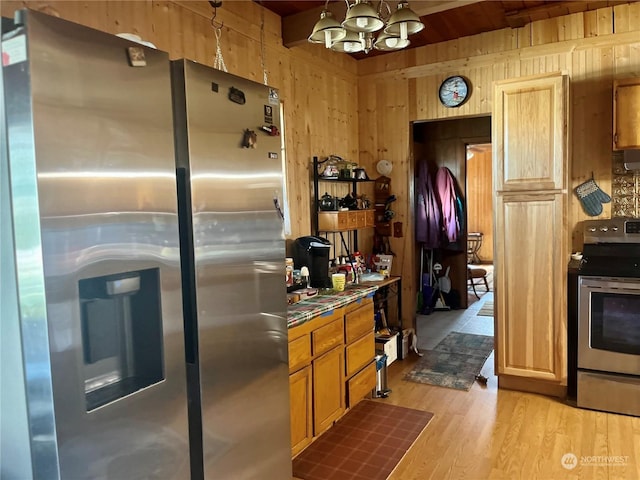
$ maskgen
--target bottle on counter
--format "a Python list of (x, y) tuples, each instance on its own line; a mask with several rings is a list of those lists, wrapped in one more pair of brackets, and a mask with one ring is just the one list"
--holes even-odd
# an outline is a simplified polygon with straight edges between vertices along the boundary
[(294, 269), (294, 262), (293, 258), (288, 258), (287, 256), (285, 263), (285, 282), (287, 286), (293, 286), (294, 282), (294, 277), (293, 273)]

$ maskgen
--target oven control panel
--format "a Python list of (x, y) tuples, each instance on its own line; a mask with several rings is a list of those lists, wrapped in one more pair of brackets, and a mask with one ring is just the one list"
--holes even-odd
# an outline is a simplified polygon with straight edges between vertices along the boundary
[(606, 220), (589, 220), (584, 222), (584, 244), (607, 243), (640, 243), (640, 220), (628, 218), (619, 217)]
[(630, 234), (640, 234), (640, 220), (630, 220), (625, 223), (625, 233)]

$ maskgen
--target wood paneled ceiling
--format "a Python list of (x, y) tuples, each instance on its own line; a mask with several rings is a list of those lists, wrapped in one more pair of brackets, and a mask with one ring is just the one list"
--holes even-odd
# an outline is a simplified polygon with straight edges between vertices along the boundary
[[(634, 3), (629, 1), (520, 1), (414, 0), (409, 2), (410, 8), (420, 16), (426, 28), (410, 37), (411, 44), (408, 49), (509, 27), (514, 28), (521, 27), (531, 22), (626, 3)], [(325, 5), (324, 1), (255, 0), (262, 5), (282, 17), (283, 44), (289, 47), (305, 42)], [(343, 19), (346, 6), (345, 0), (333, 0), (328, 2), (328, 7), (339, 21)], [(357, 59), (387, 53), (374, 50), (367, 55), (361, 53), (353, 55)], [(398, 1), (388, 1), (391, 11), (395, 11)], [(372, 0), (371, 5), (377, 8), (380, 2)]]

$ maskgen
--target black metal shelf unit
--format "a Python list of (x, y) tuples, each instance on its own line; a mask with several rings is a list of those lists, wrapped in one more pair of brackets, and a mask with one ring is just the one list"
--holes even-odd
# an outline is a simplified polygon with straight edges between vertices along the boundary
[[(357, 194), (357, 184), (371, 182), (374, 180), (366, 179), (361, 179), (351, 178), (347, 179), (343, 178), (322, 177), (319, 172), (319, 167), (332, 158), (331, 156), (321, 160), (315, 155), (313, 158), (313, 187), (314, 201), (313, 224), (313, 229), (316, 236), (320, 236), (322, 232), (319, 229), (319, 221), (320, 203), (319, 186), (320, 182), (339, 183), (347, 183), (351, 185), (351, 193)], [(358, 246), (358, 233), (357, 229), (350, 230), (353, 236), (353, 242), (352, 249), (357, 252)], [(348, 255), (350, 255), (350, 248), (349, 243), (344, 238), (343, 231), (339, 232), (342, 244)]]

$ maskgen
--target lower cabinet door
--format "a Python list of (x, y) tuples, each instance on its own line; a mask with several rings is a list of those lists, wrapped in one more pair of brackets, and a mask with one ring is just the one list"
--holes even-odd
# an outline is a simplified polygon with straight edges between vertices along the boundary
[(290, 410), (291, 434), (292, 456), (294, 456), (305, 448), (311, 441), (313, 437), (312, 400), (312, 383), (311, 366), (309, 365), (290, 375)]
[(534, 194), (499, 194), (495, 200), (496, 238), (496, 255), (501, 261), (497, 263), (494, 278), (496, 286), (496, 353), (498, 375), (508, 375), (561, 383), (566, 386), (567, 375), (566, 370), (567, 347), (566, 342), (566, 270), (562, 267), (568, 254), (566, 247), (567, 230), (564, 224), (566, 194), (552, 192)]
[(341, 417), (345, 409), (344, 380), (344, 348), (340, 346), (331, 350), (313, 361), (313, 387), (314, 425), (314, 435), (317, 435), (329, 428), (335, 420)]

